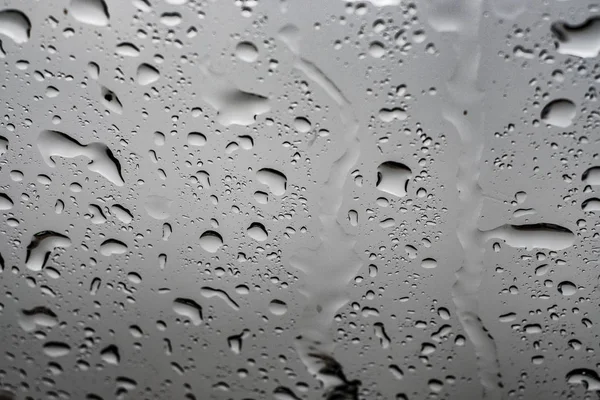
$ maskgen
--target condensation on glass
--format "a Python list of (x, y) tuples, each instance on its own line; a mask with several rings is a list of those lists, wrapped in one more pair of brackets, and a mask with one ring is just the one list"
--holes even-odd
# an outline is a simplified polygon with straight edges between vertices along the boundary
[(600, 7), (588, 1), (394, 0), (0, 0), (0, 399), (278, 399), (449, 399), (597, 399), (600, 393), (599, 310), (600, 115), (597, 88), (600, 77)]

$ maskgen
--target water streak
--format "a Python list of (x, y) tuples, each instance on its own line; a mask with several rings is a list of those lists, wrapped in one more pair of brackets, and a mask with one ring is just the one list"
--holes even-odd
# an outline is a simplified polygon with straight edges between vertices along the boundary
[(480, 24), (482, 12), (482, 0), (462, 0), (458, 2), (440, 2), (431, 8), (430, 22), (433, 28), (439, 31), (454, 34), (453, 43), (454, 52), (457, 60), (453, 74), (447, 84), (446, 92), (447, 100), (443, 108), (443, 116), (457, 131), (461, 145), (461, 151), (458, 162), (457, 181), (459, 200), (457, 235), (464, 252), (463, 264), (457, 272), (457, 279), (452, 289), (453, 300), (457, 309), (457, 315), (476, 352), (481, 383), (484, 389), (483, 399), (500, 399), (502, 395), (498, 389), (502, 386), (496, 345), (492, 337), (484, 326), (478, 312), (478, 292), (484, 269), (484, 249), (481, 243), (481, 236), (477, 226), (482, 210), (484, 195), (479, 184), (480, 164), (484, 147), (484, 138), (481, 133), (484, 113), (481, 105), (483, 93), (476, 87), (481, 55), (480, 34)]
[(329, 333), (333, 319), (336, 313), (348, 300), (345, 290), (347, 285), (361, 267), (361, 260), (354, 250), (355, 236), (347, 234), (337, 220), (343, 199), (343, 189), (347, 176), (358, 159), (360, 151), (358, 132), (359, 124), (355, 117), (351, 104), (332, 80), (313, 63), (299, 55), (299, 29), (293, 25), (286, 25), (279, 31), (279, 37), (294, 55), (294, 67), (322, 89), (337, 104), (344, 130), (340, 145), (345, 150), (339, 158), (332, 163), (327, 179), (319, 189), (319, 217), (321, 224), (319, 235), (321, 242), (317, 249), (300, 248), (290, 260), (292, 266), (304, 272), (306, 281), (305, 293), (309, 300), (300, 334), (296, 342), (297, 352), (311, 374), (315, 375), (324, 385), (326, 399), (357, 399), (359, 382), (347, 380), (340, 365), (331, 355), (334, 345)]

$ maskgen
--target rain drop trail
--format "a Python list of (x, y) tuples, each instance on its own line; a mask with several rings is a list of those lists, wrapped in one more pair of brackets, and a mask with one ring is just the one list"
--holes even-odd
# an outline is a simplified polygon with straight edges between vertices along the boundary
[(452, 295), (457, 311), (457, 315), (476, 352), (481, 383), (484, 389), (483, 399), (499, 399), (503, 396), (499, 389), (502, 385), (496, 343), (484, 326), (478, 314), (478, 293), (484, 269), (484, 250), (477, 224), (481, 214), (484, 196), (482, 189), (479, 184), (480, 164), (484, 147), (484, 136), (480, 133), (483, 123), (482, 93), (477, 87), (477, 79), (481, 55), (480, 34), (480, 24), (482, 12), (482, 0), (462, 0), (455, 8), (463, 12), (449, 16), (444, 9), (444, 2), (430, 8), (429, 21), (433, 29), (441, 32), (454, 34), (453, 46), (457, 61), (452, 76), (447, 83), (446, 92), (447, 99), (443, 107), (443, 116), (456, 130), (461, 146), (461, 151), (458, 162), (457, 187), (459, 194), (457, 237), (465, 254), (462, 265), (456, 274), (457, 279), (452, 288)]
[(343, 199), (343, 189), (346, 178), (359, 157), (360, 145), (358, 134), (359, 124), (355, 117), (353, 107), (336, 85), (313, 63), (301, 57), (299, 50), (299, 29), (293, 25), (286, 25), (279, 32), (279, 39), (285, 43), (294, 56), (294, 67), (303, 73), (329, 95), (337, 104), (344, 130), (339, 146), (345, 149), (344, 153), (332, 163), (327, 179), (319, 190), (319, 217), (321, 224), (319, 235), (321, 242), (317, 249), (299, 249), (290, 259), (291, 266), (304, 272), (306, 281), (305, 292), (309, 300), (303, 319), (300, 323), (300, 335), (296, 342), (296, 349), (300, 358), (306, 366), (309, 372), (323, 382), (326, 399), (358, 399), (358, 381), (349, 381), (345, 376), (340, 365), (331, 355), (335, 346), (330, 336), (330, 330), (335, 314), (348, 300), (345, 290), (347, 285), (361, 267), (361, 259), (354, 250), (356, 238), (346, 233), (337, 220)]

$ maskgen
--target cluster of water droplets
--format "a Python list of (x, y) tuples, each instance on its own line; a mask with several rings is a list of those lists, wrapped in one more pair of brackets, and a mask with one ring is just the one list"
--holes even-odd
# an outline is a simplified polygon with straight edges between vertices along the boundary
[(228, 2), (185, 0), (51, 0), (41, 3), (7, 0), (0, 9), (0, 60), (3, 70), (0, 134), (0, 279), (0, 330), (3, 343), (0, 367), (0, 398), (96, 399), (173, 398), (200, 399), (471, 399), (594, 398), (600, 391), (597, 339), (598, 237), (600, 150), (595, 133), (600, 127), (595, 83), (600, 75), (600, 10), (595, 4), (535, 4), (526, 10), (519, 2), (443, 1), (422, 4), (392, 0), (309, 2), (239, 0)]

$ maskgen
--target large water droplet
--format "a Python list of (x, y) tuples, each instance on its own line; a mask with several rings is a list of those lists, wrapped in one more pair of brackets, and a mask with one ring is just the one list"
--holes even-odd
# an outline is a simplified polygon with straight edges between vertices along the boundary
[(206, 136), (204, 134), (197, 132), (192, 132), (188, 134), (187, 139), (187, 143), (192, 146), (203, 146), (206, 144), (207, 140)]
[(210, 287), (205, 287), (200, 288), (200, 293), (203, 297), (208, 298), (216, 297), (221, 299), (229, 306), (234, 310), (238, 311), (239, 307), (237, 303), (224, 291), (219, 289), (215, 289)]
[(12, 208), (14, 204), (11, 198), (7, 195), (3, 193), (0, 193), (0, 210), (8, 210)]
[(40, 133), (37, 142), (38, 148), (44, 160), (49, 166), (54, 167), (56, 164), (53, 157), (61, 157), (72, 158), (82, 156), (89, 158), (88, 169), (101, 175), (113, 183), (118, 186), (122, 186), (124, 181), (121, 175), (121, 171), (120, 164), (108, 147), (102, 143), (91, 143), (87, 145), (82, 145), (76, 140), (64, 133), (56, 131), (46, 130)]
[(120, 43), (116, 48), (116, 53), (119, 55), (129, 57), (136, 57), (139, 55), (140, 51), (137, 46), (131, 43), (125, 42), (124, 43)]
[(118, 240), (114, 239), (108, 239), (103, 242), (100, 247), (100, 253), (105, 256), (109, 256), (123, 254), (127, 251), (128, 248), (126, 244)]
[(576, 107), (574, 103), (567, 99), (556, 99), (547, 104), (542, 110), (541, 115), (541, 119), (548, 124), (563, 128), (570, 126), (576, 114)]
[(49, 342), (43, 345), (43, 349), (44, 353), (48, 356), (52, 358), (56, 358), (65, 356), (70, 353), (71, 348), (68, 344), (61, 342)]
[(264, 241), (268, 238), (268, 234), (265, 227), (260, 223), (253, 223), (247, 228), (247, 232), (248, 236), (257, 241)]
[(260, 183), (267, 185), (272, 193), (277, 196), (281, 196), (285, 193), (287, 184), (287, 180), (286, 176), (282, 173), (276, 170), (269, 168), (264, 168), (257, 171), (257, 178)]
[(557, 40), (557, 51), (561, 54), (571, 55), (584, 58), (593, 58), (597, 56), (600, 50), (600, 17), (595, 16), (585, 20), (581, 25), (572, 25), (562, 22), (557, 22), (551, 25), (552, 32)]
[(120, 355), (117, 346), (113, 345), (109, 345), (101, 351), (100, 355), (102, 360), (108, 364), (114, 365), (118, 365), (120, 361)]
[(557, 290), (564, 296), (571, 296), (575, 294), (577, 290), (577, 289), (576, 285), (569, 281), (563, 281), (557, 285)]
[(27, 42), (30, 39), (31, 25), (29, 18), (21, 11), (12, 9), (9, 9), (0, 11), (0, 34), (4, 35), (12, 39), (15, 43), (19, 44)]
[(21, 315), (19, 319), (19, 324), (24, 331), (30, 332), (35, 330), (37, 326), (46, 327), (52, 327), (58, 324), (58, 320), (57, 315), (48, 308), (44, 306), (39, 306), (29, 310), (22, 310)]
[(389, 161), (380, 164), (377, 170), (377, 179), (376, 188), (382, 191), (399, 197), (404, 197), (407, 193), (407, 189), (409, 181), (412, 175), (410, 168), (398, 162)]
[(586, 392), (595, 392), (600, 391), (600, 378), (596, 372), (592, 370), (584, 368), (581, 368), (570, 371), (566, 376), (567, 382), (573, 384), (584, 384)]
[(201, 236), (199, 240), (200, 246), (206, 251), (211, 253), (215, 253), (223, 244), (223, 240), (220, 234), (214, 231), (205, 231)]
[(258, 49), (253, 43), (245, 41), (246, 42), (241, 42), (236, 45), (235, 52), (236, 57), (241, 60), (250, 63), (255, 62), (258, 58)]
[(272, 314), (277, 316), (281, 316), (287, 313), (288, 308), (286, 303), (280, 300), (277, 299), (273, 299), (269, 304), (269, 310)]
[(71, 241), (67, 236), (51, 231), (43, 231), (34, 235), (30, 243), (27, 248), (26, 265), (31, 271), (40, 271), (45, 265), (50, 256), (50, 253), (56, 248), (66, 248), (71, 246)]
[(585, 200), (582, 204), (582, 210), (588, 212), (596, 212), (600, 211), (600, 199), (596, 198), (592, 198)]
[(197, 326), (201, 325), (203, 321), (202, 314), (202, 307), (198, 303), (193, 300), (185, 298), (176, 298), (173, 303), (173, 309), (176, 314), (189, 318), (193, 325)]
[(600, 185), (600, 167), (592, 167), (588, 169), (582, 174), (582, 179), (585, 184), (594, 186), (599, 185)]
[(151, 84), (155, 82), (160, 78), (160, 74), (157, 68), (148, 64), (144, 63), (139, 65), (137, 69), (137, 78), (136, 76), (137, 83), (143, 86)]
[(497, 228), (481, 232), (485, 240), (496, 239), (500, 239), (505, 241), (507, 245), (517, 248), (525, 248), (530, 250), (536, 248), (543, 248), (556, 251), (565, 249), (573, 245), (575, 241), (575, 236), (571, 230), (555, 224), (539, 223), (538, 224), (518, 225), (503, 225)]
[(109, 22), (109, 14), (107, 6), (104, 0), (72, 0), (69, 7), (70, 14), (79, 22), (96, 26), (106, 26)]

